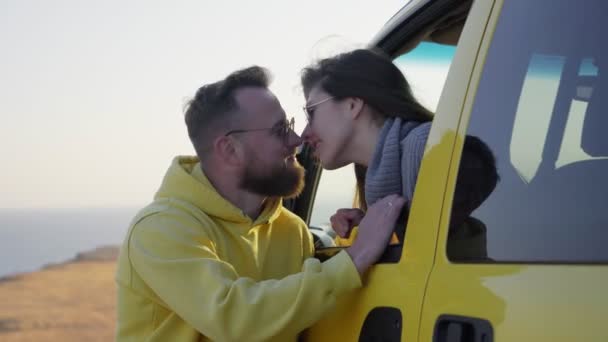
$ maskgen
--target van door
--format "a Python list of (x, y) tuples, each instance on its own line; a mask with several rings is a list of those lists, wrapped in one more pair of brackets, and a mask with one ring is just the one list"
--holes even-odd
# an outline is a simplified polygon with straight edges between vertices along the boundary
[[(419, 341), (607, 341), (608, 335), (605, 325), (608, 314), (608, 228), (608, 138), (604, 131), (608, 126), (608, 49), (604, 34), (608, 28), (608, 4), (603, 0), (576, 2), (565, 0), (497, 0), (472, 73), (449, 173), (441, 217), (438, 247), (423, 306)], [(448, 79), (443, 96), (462, 88), (463, 84)], [(453, 62), (458, 63), (458, 53)]]
[[(390, 246), (381, 260), (365, 277), (362, 288), (338, 300), (335, 308), (306, 332), (306, 341), (417, 341), (423, 299), (434, 258), (445, 188), (459, 120), (459, 111), (451, 111), (448, 115), (438, 116), (434, 119), (416, 187), (409, 216), (403, 217), (397, 229), (406, 229), (401, 243)], [(410, 82), (415, 93), (429, 109), (434, 110), (454, 53), (454, 47), (447, 47), (432, 43), (423, 43), (408, 54), (394, 61), (403, 71)], [(312, 208), (312, 213), (300, 210), (301, 216), (310, 218), (310, 226), (317, 227), (327, 223), (327, 219), (339, 206), (327, 211), (331, 203), (351, 204), (354, 187), (354, 171), (349, 168), (346, 172), (330, 173), (323, 172), (320, 178), (316, 178), (318, 185)], [(450, 12), (452, 6), (459, 7), (463, 2), (449, 1), (437, 1), (411, 16), (401, 20), (396, 16), (395, 34), (379, 45), (391, 53), (404, 48), (411, 42), (409, 38), (418, 40), (421, 27), (415, 29), (407, 23), (437, 24), (437, 19)], [(470, 37), (478, 37), (473, 40), (478, 45), (486, 25), (471, 25), (469, 31)], [(485, 23), (492, 5), (487, 3), (478, 7), (475, 16)], [(474, 64), (472, 59), (458, 66), (469, 76)], [(336, 248), (318, 249), (318, 257), (336, 252)], [(428, 88), (428, 72), (432, 72), (436, 86)], [(465, 91), (459, 96), (453, 97), (453, 101), (463, 103)], [(423, 68), (419, 82), (414, 81), (420, 71), (419, 67)], [(435, 65), (428, 64), (429, 57), (434, 57)], [(393, 51), (384, 44), (393, 44)], [(347, 182), (349, 176), (353, 181)]]

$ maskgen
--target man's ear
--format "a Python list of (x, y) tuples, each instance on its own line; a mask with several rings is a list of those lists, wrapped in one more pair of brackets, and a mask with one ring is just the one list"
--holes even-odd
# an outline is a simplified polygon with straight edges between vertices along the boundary
[(361, 98), (355, 97), (350, 97), (352, 98), (348, 98), (347, 104), (348, 108), (347, 108), (350, 114), (352, 119), (357, 119), (361, 114), (365, 103)]
[(221, 160), (228, 165), (233, 165), (235, 166), (241, 164), (244, 156), (244, 152), (242, 146), (238, 140), (233, 138), (229, 136), (220, 136), (214, 140), (213, 146), (215, 154), (219, 157), (220, 161)]

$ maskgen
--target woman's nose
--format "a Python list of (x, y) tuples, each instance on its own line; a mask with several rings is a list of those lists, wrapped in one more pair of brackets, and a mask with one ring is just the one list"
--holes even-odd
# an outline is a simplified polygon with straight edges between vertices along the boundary
[(310, 127), (310, 124), (307, 124), (304, 129), (301, 135), (301, 137), (306, 143), (310, 138), (311, 131)]

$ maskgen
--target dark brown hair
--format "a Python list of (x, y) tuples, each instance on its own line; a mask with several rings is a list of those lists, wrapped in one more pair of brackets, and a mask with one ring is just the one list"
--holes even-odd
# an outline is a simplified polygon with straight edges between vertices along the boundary
[(230, 114), (239, 109), (234, 96), (235, 91), (244, 87), (259, 87), (268, 88), (270, 82), (271, 76), (268, 70), (259, 66), (252, 66), (247, 68), (233, 72), (224, 79), (217, 82), (205, 85), (198, 89), (193, 99), (188, 102), (185, 112), (185, 121), (188, 131), (189, 137), (200, 159), (203, 159), (203, 154), (201, 148), (206, 145), (208, 139), (212, 139), (214, 131), (216, 134), (218, 123), (228, 126)]

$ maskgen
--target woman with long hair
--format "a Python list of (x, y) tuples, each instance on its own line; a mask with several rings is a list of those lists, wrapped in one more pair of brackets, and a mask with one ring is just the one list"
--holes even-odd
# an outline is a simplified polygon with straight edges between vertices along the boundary
[(366, 209), (379, 199), (391, 194), (400, 194), (408, 206), (412, 198), (425, 144), (430, 130), (432, 113), (416, 100), (407, 81), (400, 70), (393, 64), (389, 57), (378, 51), (367, 49), (359, 49), (321, 60), (302, 71), (301, 81), (306, 99), (305, 111), (309, 122), (301, 136), (313, 148), (323, 168), (332, 170), (354, 163), (360, 209), (343, 209), (332, 217), (332, 225), (340, 236), (347, 235), (353, 220), (356, 225), (363, 216)]

